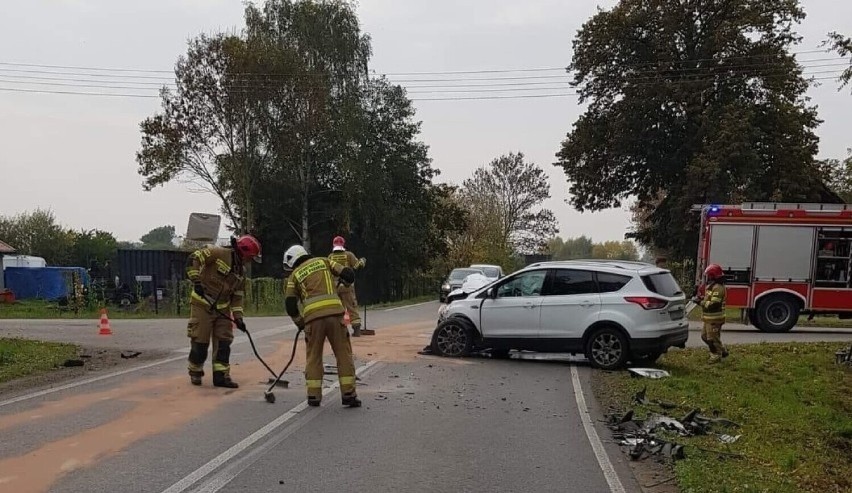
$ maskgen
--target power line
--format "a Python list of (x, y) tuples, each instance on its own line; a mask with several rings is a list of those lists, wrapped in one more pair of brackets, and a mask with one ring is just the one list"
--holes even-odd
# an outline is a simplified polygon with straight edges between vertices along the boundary
[(84, 92), (64, 91), (42, 90), (34, 90), (15, 88), (10, 88), (0, 87), (0, 91), (15, 92), (27, 93), (50, 94), (73, 95), (97, 96), (120, 97), (145, 98), (157, 98), (160, 96), (154, 95), (124, 94), (114, 93), (98, 93)]
[[(576, 97), (578, 94), (570, 93), (553, 93), (551, 94), (535, 94), (503, 96), (470, 96), (439, 98), (411, 98), (411, 101), (451, 101), (474, 100), (518, 99), (554, 98), (557, 97)], [(42, 90), (0, 87), (0, 91), (26, 93), (43, 94), (74, 95), (104, 97), (119, 97), (142, 98), (159, 98), (159, 95), (130, 94), (120, 93), (85, 92), (50, 90)], [(834, 80), (838, 77), (816, 77), (811, 80)]]
[[(159, 74), (173, 74), (174, 70), (141, 69), (137, 68), (84, 66), (12, 62), (0, 62), (0, 65), (36, 68), (48, 68), (66, 70), (82, 70), (100, 72), (144, 73)], [(397, 72), (377, 73), (377, 75), (394, 76), (427, 75), (452, 74), (469, 74), (529, 72), (566, 71), (566, 66), (552, 67), (505, 69), (455, 70), (441, 71)], [(713, 58), (678, 60), (640, 62), (633, 64), (625, 64), (625, 66), (639, 66), (666, 63), (690, 63), (702, 61), (715, 61), (725, 59), (735, 59), (768, 58), (776, 56), (776, 54), (768, 54), (764, 55), (751, 55), (729, 56), (722, 58)], [(791, 55), (821, 53), (826, 53), (830, 51), (825, 49), (805, 50), (787, 52)]]
[[(405, 87), (410, 94), (453, 93), (523, 92), (570, 89), (566, 86), (553, 86), (554, 82), (549, 82), (521, 82), (506, 84), (419, 85)], [(0, 82), (11, 84), (26, 85), (108, 89), (155, 90), (165, 86), (156, 84), (157, 88), (129, 86), (124, 84), (153, 84), (151, 83), (137, 83), (130, 81), (105, 81), (85, 79), (35, 77), (0, 74)], [(677, 84), (691, 84), (715, 81), (736, 76), (770, 78), (786, 76), (786, 68), (765, 67), (757, 71), (753, 70), (700, 75), (688, 79), (676, 80), (669, 80), (659, 77), (648, 77), (626, 76), (625, 80), (635, 85), (660, 84), (672, 85)], [(231, 91), (248, 93), (256, 89), (263, 89), (269, 86), (257, 85), (237, 85), (228, 86)], [(802, 75), (841, 74), (845, 70), (825, 70), (823, 71), (803, 71)], [(168, 86), (171, 90), (175, 87)]]

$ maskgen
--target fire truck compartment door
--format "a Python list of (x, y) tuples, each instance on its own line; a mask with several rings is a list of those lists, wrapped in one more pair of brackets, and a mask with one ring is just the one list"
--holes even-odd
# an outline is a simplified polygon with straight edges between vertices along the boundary
[(754, 273), (755, 280), (762, 281), (783, 280), (806, 281), (811, 279), (813, 256), (815, 227), (789, 226), (759, 226), (757, 248)]
[(755, 227), (750, 225), (735, 225), (717, 224), (712, 226), (710, 246), (709, 263), (716, 263), (726, 270), (741, 270), (751, 268), (752, 254)]

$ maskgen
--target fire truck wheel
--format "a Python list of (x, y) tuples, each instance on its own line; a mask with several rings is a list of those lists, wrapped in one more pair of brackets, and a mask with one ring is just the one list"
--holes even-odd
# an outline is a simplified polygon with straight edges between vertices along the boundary
[(760, 301), (756, 309), (756, 316), (755, 325), (760, 331), (775, 333), (790, 331), (798, 321), (801, 305), (800, 301), (789, 295), (772, 295)]

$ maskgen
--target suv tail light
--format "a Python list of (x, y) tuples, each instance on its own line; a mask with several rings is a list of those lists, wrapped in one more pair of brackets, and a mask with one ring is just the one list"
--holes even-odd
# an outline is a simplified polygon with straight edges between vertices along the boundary
[(662, 309), (669, 303), (666, 301), (658, 298), (650, 297), (624, 297), (625, 301), (638, 304), (645, 310), (649, 310)]

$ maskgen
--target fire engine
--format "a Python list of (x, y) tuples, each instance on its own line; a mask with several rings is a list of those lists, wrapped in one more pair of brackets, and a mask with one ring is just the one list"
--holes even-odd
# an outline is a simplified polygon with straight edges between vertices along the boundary
[(852, 283), (850, 274), (852, 247), (852, 205), (836, 204), (747, 203), (740, 205), (703, 205), (694, 207), (701, 212), (701, 223), (696, 277), (700, 286), (703, 272), (707, 265), (715, 263), (721, 266), (726, 274), (727, 306), (743, 309), (752, 325), (765, 332), (786, 332), (793, 328), (802, 314), (816, 314), (837, 315), (841, 318), (852, 318)]

